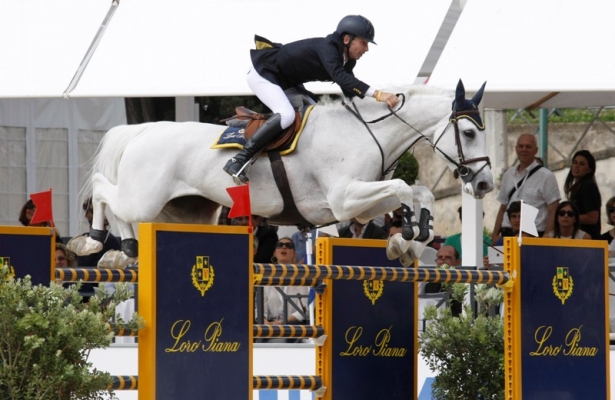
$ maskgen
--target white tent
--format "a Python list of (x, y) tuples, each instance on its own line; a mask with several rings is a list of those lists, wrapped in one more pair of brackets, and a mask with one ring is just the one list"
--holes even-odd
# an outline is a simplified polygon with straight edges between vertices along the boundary
[[(189, 96), (224, 96), (250, 93), (245, 80), (254, 33), (282, 43), (312, 36), (324, 36), (334, 31), (339, 19), (348, 14), (363, 14), (375, 24), (377, 47), (372, 45), (355, 70), (359, 78), (376, 87), (414, 83), (452, 1), (391, 0), (384, 5), (365, 0), (346, 1), (248, 0), (207, 1), (199, 0), (53, 0), (0, 0), (0, 71), (0, 153), (5, 155), (0, 163), (0, 175), (5, 177), (0, 194), (0, 222), (6, 224), (17, 223), (17, 215), (28, 194), (54, 187), (54, 220), (64, 236), (82, 233), (86, 227), (78, 224), (81, 213), (78, 194), (88, 166), (87, 162), (104, 132), (111, 127), (126, 122), (122, 97), (183, 96), (178, 112), (190, 113)], [(316, 93), (340, 93), (338, 86), (326, 82), (307, 85)]]
[(615, 55), (612, 50), (615, 27), (612, 20), (615, 13), (615, 2), (611, 0), (469, 0), (463, 11), (429, 80), (430, 84), (449, 88), (461, 77), (467, 90), (476, 91), (483, 82), (487, 81), (483, 105), (488, 108), (500, 109), (605, 106), (615, 106)]
[[(311, 2), (291, 0), (270, 0), (263, 2), (248, 0), (229, 0), (222, 2), (195, 0), (158, 1), (154, 0), (120, 0), (92, 56), (70, 97), (129, 97), (238, 95), (251, 93), (245, 82), (249, 61), (249, 49), (254, 47), (253, 36), (257, 34), (282, 43), (313, 36), (324, 36), (334, 31), (338, 21), (346, 14), (363, 14), (375, 24), (377, 46), (372, 45), (355, 70), (357, 77), (376, 87), (386, 87), (414, 82), (450, 5), (450, 0), (425, 1), (417, 0), (393, 0), (381, 5), (368, 0), (340, 1), (315, 0)], [(0, 35), (17, 39), (0, 42), (0, 52), (3, 56), (0, 62), (0, 97), (59, 97), (63, 95), (112, 5), (109, 0), (32, 0), (6, 1), (0, 14)], [(339, 87), (330, 83), (314, 83), (308, 87), (317, 93), (339, 93)]]

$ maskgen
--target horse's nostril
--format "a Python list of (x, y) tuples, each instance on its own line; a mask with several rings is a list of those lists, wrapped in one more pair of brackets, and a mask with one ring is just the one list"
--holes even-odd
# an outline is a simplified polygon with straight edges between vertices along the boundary
[(484, 191), (490, 190), (491, 186), (488, 182), (484, 181), (480, 181), (477, 186), (479, 190)]

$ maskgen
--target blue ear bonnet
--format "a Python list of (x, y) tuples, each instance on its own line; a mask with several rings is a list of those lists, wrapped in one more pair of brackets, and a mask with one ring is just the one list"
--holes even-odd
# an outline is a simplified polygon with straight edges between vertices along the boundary
[(452, 108), (453, 112), (450, 118), (451, 122), (453, 122), (457, 119), (466, 118), (472, 121), (480, 131), (486, 129), (478, 107), (482, 98), (486, 82), (481, 87), (472, 99), (465, 99), (465, 90), (462, 82), (460, 79), (456, 91), (455, 99), (452, 103)]

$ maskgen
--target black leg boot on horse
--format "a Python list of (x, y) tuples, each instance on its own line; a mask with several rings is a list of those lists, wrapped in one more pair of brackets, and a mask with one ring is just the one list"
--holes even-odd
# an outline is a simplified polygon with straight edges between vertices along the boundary
[(263, 124), (259, 127), (253, 135), (246, 143), (241, 151), (227, 162), (223, 169), (234, 178), (236, 184), (239, 184), (248, 182), (248, 178), (246, 174), (245, 169), (250, 160), (258, 153), (279, 134), (283, 131), (280, 123), (281, 119), (281, 115), (277, 113), (272, 116)]

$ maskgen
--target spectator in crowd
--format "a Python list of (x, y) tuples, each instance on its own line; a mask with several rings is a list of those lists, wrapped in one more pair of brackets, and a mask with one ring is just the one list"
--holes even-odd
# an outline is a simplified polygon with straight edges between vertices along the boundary
[[(308, 310), (307, 302), (309, 291), (309, 287), (295, 286), (282, 287), (264, 286), (264, 295), (263, 306), (265, 324), (277, 325), (282, 324), (301, 324), (306, 322)], [(271, 260), (274, 263), (286, 264), (297, 263), (294, 243), (290, 237), (283, 237), (276, 242), (274, 255)], [(286, 313), (284, 312), (285, 308), (286, 303)]]
[(389, 230), (392, 224), (396, 223), (396, 221), (402, 221), (402, 213), (403, 215), (402, 207), (399, 207), (399, 208), (392, 211), (384, 215), (384, 223), (382, 227), (384, 231), (388, 233)]
[[(461, 233), (457, 233), (449, 236), (445, 240), (444, 245), (449, 245), (454, 247), (457, 250), (460, 260), (462, 256)], [(488, 251), (488, 247), (492, 244), (491, 238), (483, 233), (483, 257), (487, 256)], [(458, 211), (459, 219), (462, 223), (462, 207), (460, 206), (457, 211)], [(484, 218), (484, 211), (483, 216)]]
[(232, 221), (233, 220), (228, 217), (229, 210), (230, 212), (230, 207), (222, 206), (221, 205), (220, 215), (219, 213), (218, 221), (218, 225), (232, 225)]
[(66, 247), (66, 245), (62, 243), (56, 243), (55, 264), (56, 267), (75, 267), (78, 265), (76, 255)]
[(556, 218), (553, 231), (548, 232), (547, 237), (553, 238), (572, 239), (591, 239), (591, 236), (587, 233), (580, 229), (578, 208), (571, 201), (563, 201), (558, 206), (556, 210)]
[(31, 199), (29, 199), (22, 207), (19, 216), (19, 220), (23, 226), (30, 226), (30, 222), (34, 213), (35, 209), (35, 205)]
[[(51, 225), (49, 221), (46, 221), (34, 224), (30, 222), (33, 216), (36, 209), (33, 201), (30, 198), (22, 207), (18, 218), (21, 224), (26, 227), (30, 226), (37, 227), (50, 227)], [(63, 243), (63, 242), (57, 228), (54, 227), (56, 239), (55, 237), (56, 243)]]
[(518, 139), (515, 148), (518, 159), (518, 163), (509, 168), (504, 174), (497, 199), (501, 204), (496, 218), (492, 235), (492, 242), (496, 242), (499, 236), (509, 236), (511, 232), (510, 222), (505, 214), (508, 204), (514, 201), (521, 200), (539, 210), (535, 223), (540, 237), (553, 229), (555, 211), (561, 198), (558, 185), (554, 174), (547, 168), (541, 166), (535, 159), (538, 149), (536, 138), (531, 134), (522, 134)]
[[(254, 236), (258, 241), (258, 248), (254, 256), (254, 262), (259, 263), (267, 263), (271, 262), (271, 259), (274, 254), (275, 247), (278, 240), (277, 229), (269, 225), (264, 218), (253, 214), (252, 219), (254, 231)], [(248, 226), (250, 217), (244, 216), (231, 219), (232, 221), (233, 225)]]
[(375, 239), (386, 239), (387, 237), (384, 230), (376, 225), (373, 220), (365, 224), (360, 223), (356, 218), (352, 218), (350, 225), (344, 227), (339, 230), (339, 238), (352, 238)]
[[(55, 265), (56, 269), (58, 267), (64, 268), (69, 267), (78, 267), (77, 257), (74, 253), (67, 248), (63, 243), (56, 243)], [(94, 290), (92, 285), (87, 283), (82, 283), (79, 292), (82, 296), (82, 302), (85, 303), (89, 301), (90, 297), (94, 294)], [(72, 282), (68, 282), (63, 284), (64, 289), (76, 284)], [(83, 288), (87, 285), (87, 290)]]
[(402, 233), (402, 221), (400, 220), (392, 220), (389, 225), (388, 227), (388, 231), (387, 235), (388, 239), (397, 233)]
[[(436, 267), (442, 267), (446, 265), (453, 268), (457, 267), (461, 265), (461, 260), (455, 247), (448, 245), (442, 245), (437, 252), (436, 261)], [(440, 293), (442, 290), (442, 284), (438, 282), (428, 282), (425, 286), (425, 293)], [(453, 316), (459, 316), (462, 310), (462, 306), (460, 302), (456, 301), (451, 301), (451, 311)]]
[(594, 239), (599, 239), (601, 232), (600, 210), (602, 205), (600, 192), (595, 180), (596, 162), (592, 154), (586, 150), (579, 150), (574, 154), (571, 167), (565, 181), (564, 187), (564, 191), (568, 200), (574, 203), (579, 212), (578, 217), (580, 225), (580, 229), (586, 232)]
[[(615, 257), (615, 227), (613, 227), (601, 235), (599, 239), (606, 240), (609, 244), (609, 257)], [(611, 197), (606, 203), (606, 207), (605, 207), (607, 218), (608, 225), (615, 226), (615, 201), (615, 197)]]
[[(299, 230), (292, 235), (292, 240), (295, 246), (296, 256), (298, 263), (307, 263), (307, 238), (308, 230), (304, 229), (303, 230)], [(313, 251), (315, 244), (317, 238), (318, 232), (316, 229), (312, 229), (311, 231), (312, 247)], [(314, 259), (311, 260), (314, 261)]]
[[(510, 236), (514, 237), (518, 236), (520, 231), (521, 215), (521, 201), (515, 201), (511, 203), (506, 211), (507, 216), (511, 224)], [(504, 236), (500, 236), (496, 242), (495, 241), (495, 246), (502, 246), (503, 242)], [(523, 231), (522, 236), (526, 237), (530, 237), (531, 235)]]

